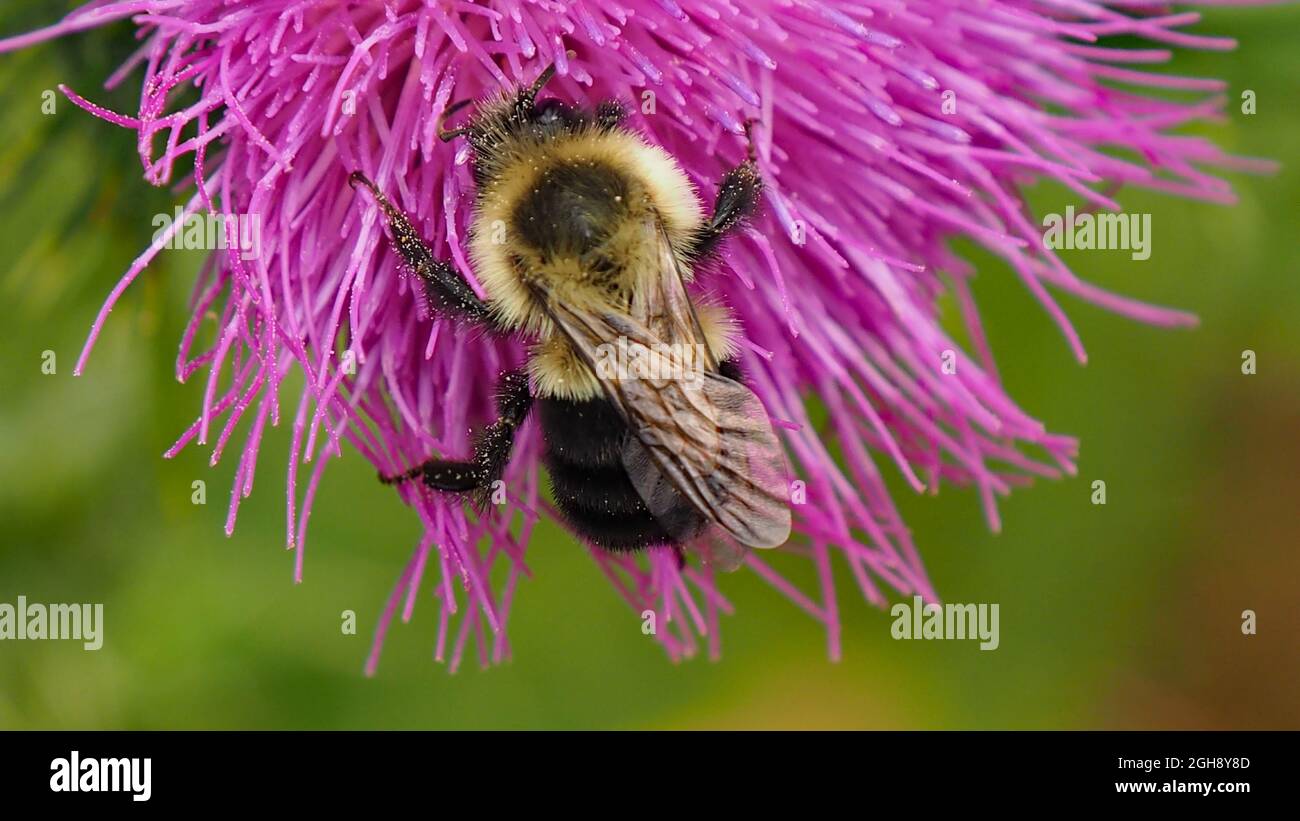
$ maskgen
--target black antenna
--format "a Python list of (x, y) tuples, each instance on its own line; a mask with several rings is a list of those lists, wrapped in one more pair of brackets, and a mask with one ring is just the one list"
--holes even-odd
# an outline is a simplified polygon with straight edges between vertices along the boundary
[(547, 83), (556, 74), (556, 64), (553, 62), (539, 75), (530, 88), (527, 96), (531, 100), (535, 99), (537, 95)]
[(469, 127), (462, 127), (451, 130), (444, 129), (443, 126), (448, 118), (461, 109), (470, 104), (472, 100), (467, 99), (455, 102), (446, 107), (438, 122), (438, 136), (443, 142), (447, 142), (458, 136), (468, 133)]

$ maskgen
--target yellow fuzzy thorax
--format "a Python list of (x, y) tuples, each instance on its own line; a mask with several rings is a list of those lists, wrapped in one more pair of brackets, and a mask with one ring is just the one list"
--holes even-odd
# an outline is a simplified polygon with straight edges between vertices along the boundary
[(585, 298), (584, 281), (590, 273), (581, 270), (576, 259), (552, 259), (543, 264), (533, 261), (532, 250), (512, 238), (512, 216), (517, 204), (553, 167), (563, 164), (599, 164), (619, 170), (633, 185), (635, 203), (629, 203), (632, 215), (623, 231), (616, 231), (613, 241), (630, 267), (646, 261), (638, 258), (650, 250), (637, 248), (637, 238), (620, 234), (633, 232), (636, 213), (653, 208), (678, 256), (684, 276), (691, 277), (690, 267), (681, 250), (704, 218), (695, 190), (674, 159), (659, 147), (647, 144), (637, 135), (619, 128), (603, 132), (594, 129), (540, 143), (525, 139), (501, 147), (486, 184), (478, 195), (478, 206), (471, 230), (470, 247), (474, 271), (501, 326), (546, 341), (553, 332), (551, 321), (535, 301), (510, 258), (525, 260), (529, 275), (545, 280), (549, 290), (561, 298)]
[[(644, 218), (657, 217), (676, 255), (682, 275), (688, 282), (694, 276), (684, 249), (705, 218), (695, 190), (672, 155), (623, 129), (602, 130), (592, 129), (541, 142), (513, 137), (495, 149), (493, 163), (480, 192), (470, 239), (471, 260), (498, 324), (505, 329), (519, 331), (534, 339), (528, 368), (538, 396), (581, 401), (599, 397), (603, 389), (592, 372), (562, 336), (555, 333), (554, 324), (529, 289), (530, 282), (565, 303), (598, 301), (614, 307), (627, 302), (638, 275), (673, 275), (659, 270), (658, 246), (646, 241)], [(558, 165), (598, 165), (617, 170), (629, 183), (625, 215), (611, 229), (605, 245), (621, 262), (621, 271), (614, 274), (585, 271), (576, 257), (552, 256), (544, 258), (514, 235), (513, 222), (516, 207)], [(735, 355), (735, 328), (729, 312), (721, 305), (701, 304), (696, 308), (705, 344), (716, 362)]]

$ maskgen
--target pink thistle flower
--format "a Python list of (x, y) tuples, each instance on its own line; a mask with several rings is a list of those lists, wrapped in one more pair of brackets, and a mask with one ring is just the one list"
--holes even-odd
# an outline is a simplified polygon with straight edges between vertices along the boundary
[[(557, 68), (549, 93), (585, 106), (610, 97), (632, 102), (632, 126), (675, 156), (708, 201), (721, 171), (743, 158), (742, 122), (754, 116), (766, 207), (706, 280), (744, 324), (743, 363), (751, 384), (782, 431), (795, 471), (796, 538), (772, 561), (750, 554), (747, 566), (826, 627), (831, 657), (839, 654), (839, 608), (832, 580), (832, 556), (848, 567), (868, 603), (885, 605), (886, 592), (937, 598), (881, 476), (893, 469), (918, 493), (946, 482), (975, 486), (991, 527), (999, 527), (995, 498), (1035, 478), (1074, 473), (1075, 440), (1052, 434), (1018, 408), (1000, 383), (968, 284), (974, 272), (946, 244), (965, 235), (1004, 258), (1057, 324), (1078, 361), (1087, 355), (1053, 293), (1069, 294), (1141, 321), (1168, 326), (1192, 324), (1193, 317), (1110, 294), (1077, 278), (1045, 244), (1019, 190), (1043, 177), (1067, 185), (1085, 207), (1115, 209), (1119, 186), (1136, 185), (1214, 202), (1232, 202), (1230, 187), (1202, 167), (1266, 170), (1266, 164), (1227, 157), (1206, 140), (1170, 135), (1175, 127), (1219, 115), (1221, 82), (1146, 72), (1140, 66), (1167, 61), (1172, 46), (1228, 50), (1232, 41), (1184, 32), (1200, 15), (1137, 2), (814, 0), (621, 0), (494, 0), (484, 4), (406, 0), (95, 0), (47, 29), (0, 41), (3, 52), (129, 17), (142, 44), (106, 85), (144, 73), (138, 113), (108, 112), (69, 88), (67, 98), (98, 117), (137, 131), (145, 180), (185, 190), (184, 213), (250, 216), (261, 228), (259, 253), (248, 259), (228, 222), (229, 249), (212, 257), (195, 287), (191, 322), (181, 343), (176, 376), (206, 380), (198, 418), (165, 455), (208, 444), (215, 465), (245, 423), (226, 529), (252, 488), (265, 426), (289, 422), (286, 541), (296, 551), (295, 580), (302, 578), (310, 511), (324, 469), (347, 443), (383, 473), (395, 473), (435, 453), (465, 454), (471, 428), (491, 420), (490, 380), (524, 356), (518, 341), (483, 339), (431, 314), (385, 241), (373, 203), (348, 188), (348, 172), (360, 168), (408, 212), (439, 255), (472, 273), (464, 248), (473, 191), (465, 145), (436, 140), (437, 123), (448, 104), (530, 81), (547, 64)], [(410, 619), (421, 587), (431, 587), (440, 607), (436, 657), (457, 667), (472, 639), (484, 664), (508, 655), (507, 622), (526, 562), (530, 530), (547, 509), (538, 484), (539, 434), (525, 426), (506, 475), (507, 500), (479, 519), (457, 501), (406, 487), (400, 491), (426, 527), (382, 613), (366, 670), (371, 672), (394, 614)], [(658, 613), (658, 639), (673, 659), (719, 649), (719, 615), (731, 611), (713, 572), (660, 551), (618, 557), (593, 549), (591, 555), (634, 610)], [(164, 231), (130, 267), (97, 316), (76, 368), (81, 372), (112, 306), (169, 240)], [(973, 348), (965, 352), (939, 326), (935, 300), (953, 292)], [(816, 589), (801, 590), (778, 573), (777, 562), (810, 561)], [(281, 416), (281, 384), (295, 367), (306, 375), (306, 387)], [(220, 317), (218, 340), (208, 351), (193, 348), (200, 324), (211, 310)], [(1098, 41), (1114, 34), (1145, 38), (1150, 48), (1118, 50)], [(1143, 88), (1202, 92), (1195, 102), (1166, 102)], [(829, 411), (819, 426), (804, 406), (811, 394)], [(499, 589), (488, 582), (499, 565), (507, 569)], [(177, 102), (186, 87), (198, 89), (193, 103)]]

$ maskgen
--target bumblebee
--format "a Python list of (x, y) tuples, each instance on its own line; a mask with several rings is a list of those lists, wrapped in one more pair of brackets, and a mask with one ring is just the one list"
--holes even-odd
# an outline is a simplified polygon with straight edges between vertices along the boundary
[[(557, 507), (577, 537), (616, 554), (656, 546), (698, 549), (703, 559), (718, 564), (737, 562), (747, 547), (771, 548), (787, 541), (791, 527), (784, 451), (760, 400), (744, 383), (735, 359), (734, 324), (725, 307), (692, 300), (687, 290), (696, 269), (757, 206), (763, 187), (751, 144), (746, 161), (723, 175), (712, 212), (706, 215), (688, 178), (673, 157), (626, 127), (624, 107), (609, 100), (586, 112), (556, 99), (536, 100), (554, 71), (553, 65), (528, 86), (483, 101), (463, 127), (446, 130), (445, 120), (469, 101), (448, 107), (438, 131), (444, 142), (464, 135), (472, 148), (476, 195), (470, 240), (471, 262), (487, 297), (482, 300), (452, 265), (435, 257), (408, 217), (359, 171), (349, 181), (369, 190), (387, 225), (392, 248), (424, 285), (432, 307), (452, 317), (531, 340), (526, 366), (500, 376), (496, 402), (499, 418), (478, 435), (471, 458), (433, 458), (397, 476), (380, 476), (387, 484), (416, 479), (439, 491), (472, 494), (481, 502), (508, 464), (514, 435), (535, 408), (545, 440), (544, 458)], [(626, 354), (617, 363), (655, 361), (655, 370), (609, 366), (611, 345)]]

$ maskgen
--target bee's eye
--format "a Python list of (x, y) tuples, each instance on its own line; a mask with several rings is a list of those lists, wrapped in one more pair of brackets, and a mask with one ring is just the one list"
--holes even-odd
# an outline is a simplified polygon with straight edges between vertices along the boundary
[(545, 126), (562, 124), (568, 121), (567, 108), (560, 100), (552, 98), (543, 101), (535, 106), (533, 120), (537, 123)]

